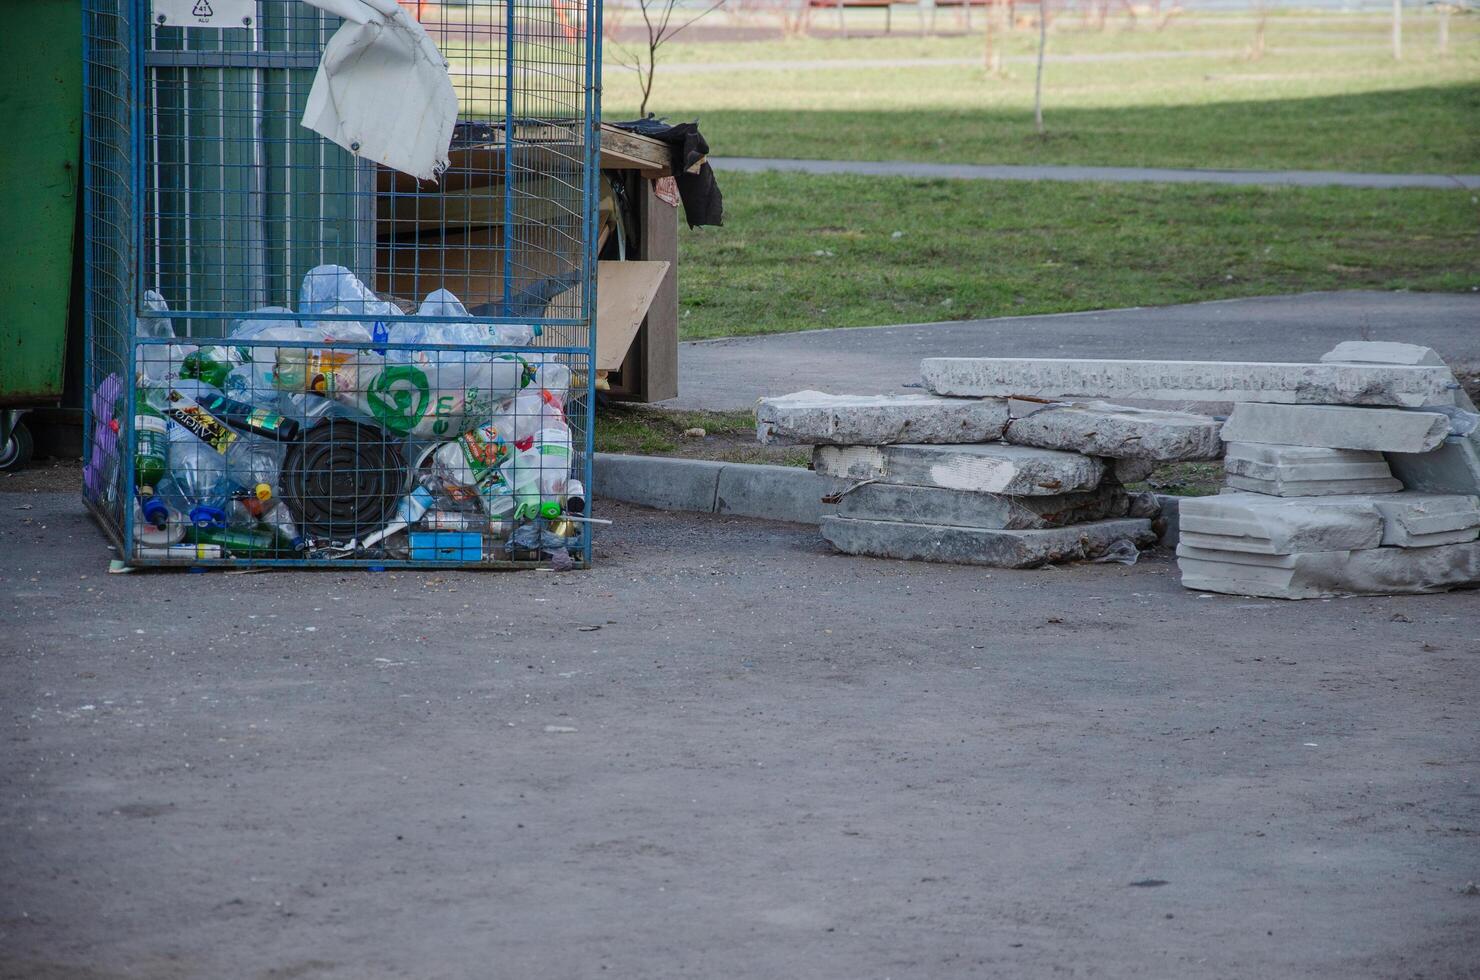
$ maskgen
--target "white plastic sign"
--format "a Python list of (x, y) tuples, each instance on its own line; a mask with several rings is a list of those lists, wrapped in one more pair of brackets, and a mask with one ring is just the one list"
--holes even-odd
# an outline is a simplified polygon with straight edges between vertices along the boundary
[(153, 0), (153, 21), (155, 25), (190, 28), (244, 29), (253, 26), (256, 20), (256, 0)]

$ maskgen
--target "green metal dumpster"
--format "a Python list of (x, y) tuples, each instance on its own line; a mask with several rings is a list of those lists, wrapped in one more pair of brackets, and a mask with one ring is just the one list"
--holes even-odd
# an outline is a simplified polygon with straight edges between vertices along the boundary
[(0, 36), (0, 131), (5, 134), (6, 146), (0, 161), (0, 323), (0, 470), (22, 467), (30, 457), (30, 435), (19, 421), (20, 410), (58, 403), (62, 394), (76, 214), (82, 115), (81, 4), (76, 0), (29, 0), (22, 15), (11, 18)]

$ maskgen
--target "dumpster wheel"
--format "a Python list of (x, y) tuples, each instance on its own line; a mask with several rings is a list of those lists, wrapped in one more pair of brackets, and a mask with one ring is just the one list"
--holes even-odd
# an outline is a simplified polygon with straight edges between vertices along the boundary
[(13, 472), (24, 468), (31, 462), (34, 448), (32, 436), (24, 423), (17, 422), (12, 429), (9, 438), (4, 446), (0, 448), (0, 472)]

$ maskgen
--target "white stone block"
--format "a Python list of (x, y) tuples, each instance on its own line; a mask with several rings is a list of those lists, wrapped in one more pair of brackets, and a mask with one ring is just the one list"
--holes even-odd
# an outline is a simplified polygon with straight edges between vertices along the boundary
[(1379, 547), (1383, 537), (1383, 517), (1371, 499), (1355, 497), (1329, 498), (1291, 498), (1266, 496), (1253, 493), (1236, 493), (1186, 498), (1179, 502), (1180, 540), (1189, 545), (1231, 551), (1267, 554), (1325, 551), (1347, 551)]
[(1418, 454), (1392, 453), (1387, 458), (1393, 473), (1407, 489), (1425, 492), (1471, 494), (1480, 492), (1480, 433), (1472, 433), (1467, 436), (1451, 438), (1432, 451)]
[(1265, 555), (1205, 549), (1179, 544), (1177, 551), (1183, 586), (1194, 590), (1260, 597), (1297, 599), (1438, 592), (1480, 584), (1480, 541), (1423, 548), (1377, 548), (1359, 551), (1310, 552), (1290, 555)]
[(1429, 412), (1367, 407), (1243, 403), (1236, 406), (1222, 430), (1222, 438), (1227, 442), (1407, 453), (1427, 452), (1439, 446), (1450, 432), (1450, 421), (1447, 415)]
[(1128, 541), (1138, 547), (1147, 547), (1157, 540), (1149, 520), (1128, 518), (1095, 522), (1045, 530), (997, 530), (825, 517), (820, 525), (824, 538), (845, 553), (885, 558), (1022, 568), (1100, 557), (1119, 542)]
[(1044, 496), (1018, 496), (882, 483), (865, 484), (843, 494), (837, 503), (836, 516), (861, 520), (900, 521), (923, 524), (996, 529), (1034, 530), (1128, 516), (1134, 500), (1118, 485), (1107, 482), (1089, 492)]
[(1098, 485), (1105, 471), (1102, 462), (1076, 454), (1001, 444), (952, 446), (940, 445), (854, 446), (817, 446), (813, 456), (814, 469), (823, 475), (858, 480), (1003, 494), (1044, 496), (1091, 490)]
[(1210, 402), (1256, 402), (1409, 406), (1452, 403), (1454, 380), (1444, 367), (1266, 362), (1224, 362), (1010, 358), (926, 358), (921, 367), (927, 389), (939, 395), (979, 397), (1089, 397)]
[(944, 444), (994, 442), (1001, 438), (1008, 416), (1005, 399), (958, 399), (919, 394), (891, 395), (835, 395), (812, 391), (804, 391), (760, 400), (756, 406), (757, 438), (761, 443), (787, 445), (876, 445), (906, 443)]
[(1384, 525), (1382, 545), (1397, 547), (1427, 547), (1468, 542), (1480, 538), (1480, 497), (1472, 495), (1434, 494), (1415, 492), (1405, 492), (1396, 494), (1380, 494), (1369, 499), (1383, 517)]
[[(1319, 359), (1324, 363), (1369, 364), (1383, 364), (1417, 366), (1444, 366), (1445, 362), (1433, 349), (1417, 345), (1387, 342), (1343, 342)], [(1476, 406), (1457, 382), (1453, 388), (1453, 404), (1462, 409), (1476, 412)], [(1449, 399), (1433, 401), (1427, 404), (1451, 404)]]
[(1340, 344), (1319, 358), (1321, 363), (1376, 364), (1419, 366), (1445, 366), (1444, 360), (1431, 348), (1411, 344), (1391, 342), (1349, 341)]
[(1236, 489), (1285, 497), (1343, 494), (1395, 492), (1402, 489), (1402, 484), (1392, 476), (1381, 453), (1311, 447), (1299, 447), (1244, 443), (1232, 443), (1227, 446), (1225, 461), (1225, 483)]
[(1187, 413), (1134, 408), (1102, 402), (1040, 404), (1035, 411), (1023, 411), (1022, 407), (1031, 403), (1014, 401), (1014, 417), (1008, 425), (1005, 438), (1015, 444), (1079, 452), (1096, 456), (1159, 462), (1220, 459), (1224, 451), (1219, 436), (1221, 423), (1211, 417)]

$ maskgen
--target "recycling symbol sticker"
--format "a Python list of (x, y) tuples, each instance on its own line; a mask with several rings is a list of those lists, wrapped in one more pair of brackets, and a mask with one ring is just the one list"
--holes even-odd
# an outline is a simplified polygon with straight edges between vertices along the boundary
[(157, 26), (168, 27), (229, 29), (244, 29), (252, 27), (256, 18), (256, 0), (153, 0), (152, 6), (153, 20)]
[(411, 432), (426, 414), (431, 402), (430, 386), (425, 374), (419, 368), (409, 365), (390, 365), (374, 378), (366, 390), (366, 398), (372, 415), (386, 428), (401, 436)]

